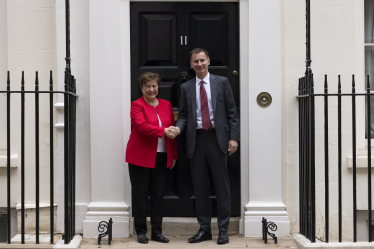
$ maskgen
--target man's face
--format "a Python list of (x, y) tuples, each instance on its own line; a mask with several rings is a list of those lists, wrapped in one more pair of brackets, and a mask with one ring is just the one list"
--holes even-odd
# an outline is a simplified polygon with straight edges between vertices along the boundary
[(206, 52), (202, 52), (198, 53), (192, 54), (190, 64), (191, 62), (191, 66), (194, 70), (197, 76), (201, 79), (205, 78), (205, 77), (208, 73), (208, 66), (210, 65), (210, 61), (207, 57), (205, 53)]

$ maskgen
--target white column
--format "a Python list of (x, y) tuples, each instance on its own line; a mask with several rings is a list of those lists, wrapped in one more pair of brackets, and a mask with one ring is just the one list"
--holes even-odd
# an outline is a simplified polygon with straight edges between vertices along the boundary
[[(242, 120), (242, 124), (248, 122), (248, 130), (242, 126), (242, 137), (249, 133), (248, 148), (246, 152), (243, 147), (242, 154), (248, 152), (249, 170), (247, 175), (249, 200), (245, 206), (244, 223), (244, 237), (258, 237), (262, 236), (261, 224), (262, 216), (278, 225), (277, 236), (289, 236), (290, 226), (286, 210), (286, 206), (283, 201), (283, 192), (282, 173), (284, 165), (283, 160), (283, 127), (282, 123), (283, 89), (283, 70), (282, 66), (283, 60), (283, 0), (249, 0), (248, 5), (248, 37), (249, 59), (247, 88), (241, 88), (241, 92), (245, 91), (240, 99), (248, 98), (249, 111), (248, 120)], [(259, 106), (256, 101), (257, 95), (262, 92), (269, 92), (272, 97), (272, 104), (265, 108)]]
[(122, 52), (125, 50), (129, 51), (129, 20), (125, 20), (121, 13), (127, 10), (129, 16), (128, 8), (129, 2), (117, 0), (113, 1), (89, 0), (89, 43), (90, 111), (91, 163), (91, 202), (88, 206), (88, 210), (83, 225), (83, 231), (84, 237), (98, 237), (97, 227), (100, 221), (113, 219), (113, 237), (128, 237), (130, 224), (128, 203), (130, 199), (128, 184), (127, 167), (124, 156), (125, 148), (125, 142), (128, 138), (128, 133), (130, 129), (128, 112), (130, 100), (129, 96), (130, 74), (124, 68), (129, 68), (129, 56), (125, 56), (130, 52)]

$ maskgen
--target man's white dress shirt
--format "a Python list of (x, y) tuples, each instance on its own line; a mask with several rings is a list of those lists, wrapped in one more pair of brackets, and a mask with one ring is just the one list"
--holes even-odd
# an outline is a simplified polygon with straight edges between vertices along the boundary
[(209, 114), (211, 122), (213, 128), (215, 127), (214, 122), (213, 110), (212, 105), (211, 91), (210, 82), (210, 74), (208, 73), (206, 77), (203, 79), (199, 79), (196, 75), (196, 104), (197, 124), (197, 129), (203, 129), (202, 124), (201, 110), (200, 91), (200, 81), (203, 80), (204, 82), (204, 87), (206, 91), (208, 102)]

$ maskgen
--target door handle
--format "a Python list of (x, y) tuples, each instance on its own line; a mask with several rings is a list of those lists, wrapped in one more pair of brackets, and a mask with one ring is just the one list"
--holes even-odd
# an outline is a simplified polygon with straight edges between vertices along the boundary
[(180, 78), (180, 83), (184, 83), (191, 79), (190, 75), (186, 72), (181, 72), (180, 75), (179, 80)]
[(185, 45), (187, 45), (187, 36), (185, 36)]
[(181, 38), (181, 45), (183, 45), (183, 36), (179, 37)]

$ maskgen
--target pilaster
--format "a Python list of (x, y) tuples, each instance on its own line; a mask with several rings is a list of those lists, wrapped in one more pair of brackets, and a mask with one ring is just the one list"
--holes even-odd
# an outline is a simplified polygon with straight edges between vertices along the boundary
[(128, 184), (127, 167), (124, 154), (127, 131), (129, 127), (128, 122), (124, 122), (125, 108), (129, 107), (130, 98), (125, 97), (126, 82), (124, 71), (125, 65), (122, 52), (126, 43), (123, 34), (123, 20), (122, 14), (123, 1), (110, 1), (90, 0), (89, 5), (89, 39), (90, 103), (90, 128), (91, 150), (91, 202), (88, 206), (88, 210), (83, 225), (83, 237), (98, 237), (97, 227), (100, 221), (108, 221), (111, 217), (113, 221), (113, 237), (128, 237), (130, 233), (129, 207), (127, 203), (130, 199), (129, 191), (124, 189)]
[[(286, 210), (286, 206), (283, 201), (283, 176), (284, 160), (283, 155), (284, 141), (283, 135), (284, 130), (283, 119), (283, 99), (284, 71), (282, 67), (284, 46), (283, 45), (283, 0), (273, 1), (267, 0), (261, 1), (249, 0), (247, 5), (242, 5), (248, 8), (248, 62), (246, 70), (248, 71), (248, 80), (241, 85), (241, 91), (245, 95), (240, 98), (248, 98), (248, 111), (241, 101), (243, 110), (249, 113), (242, 122), (242, 137), (248, 143), (242, 146), (242, 157), (248, 161), (249, 169), (247, 174), (243, 175), (244, 181), (248, 182), (248, 189), (241, 189), (249, 195), (241, 198), (244, 209), (244, 215), (241, 226), (243, 235), (247, 237), (262, 237), (261, 221), (263, 216), (269, 221), (275, 222), (278, 227), (276, 236), (289, 236), (290, 224)], [(257, 96), (262, 92), (268, 92), (272, 97), (272, 103), (267, 107), (262, 107), (257, 104)], [(248, 122), (248, 129), (243, 124)], [(243, 136), (249, 136), (247, 141)]]
[(98, 234), (98, 224), (102, 221), (108, 222), (111, 217), (113, 221), (112, 229), (113, 233), (112, 234), (113, 238), (119, 238), (128, 237), (130, 233), (129, 226), (129, 209), (128, 205), (124, 202), (91, 202), (88, 206), (88, 211), (84, 220), (83, 225), (84, 237), (97, 238)]
[(262, 237), (262, 218), (265, 217), (269, 223), (271, 221), (277, 225), (277, 230), (275, 233), (277, 237), (282, 237), (289, 236), (290, 224), (286, 210), (286, 206), (281, 202), (249, 202), (245, 207), (246, 209), (244, 221), (245, 227), (246, 227), (244, 235), (246, 237)]

